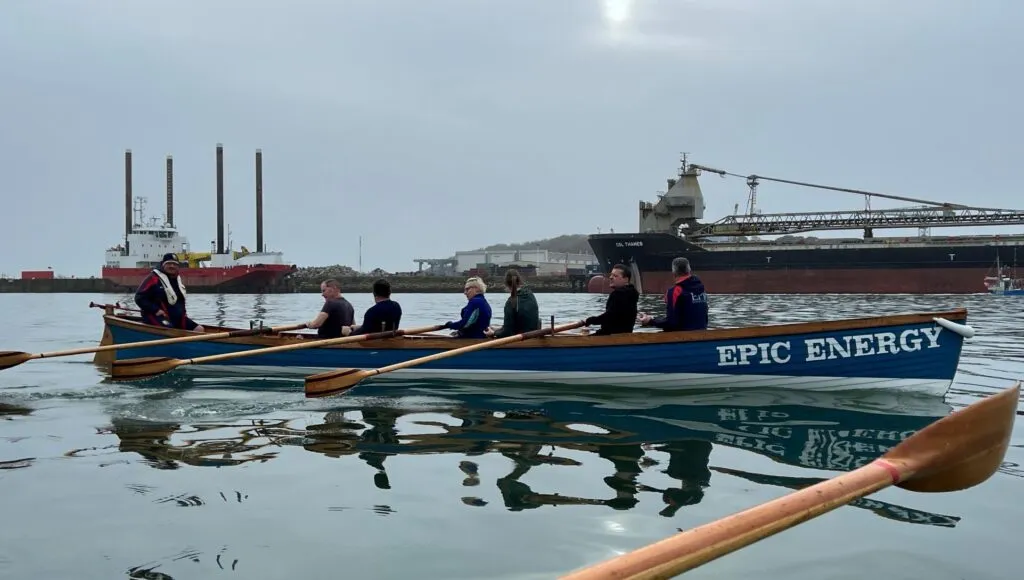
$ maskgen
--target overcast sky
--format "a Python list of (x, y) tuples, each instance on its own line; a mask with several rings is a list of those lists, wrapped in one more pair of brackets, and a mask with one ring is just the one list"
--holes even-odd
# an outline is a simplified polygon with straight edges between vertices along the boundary
[[(134, 150), (134, 194), (149, 196), (149, 214), (164, 212), (164, 158), (175, 156), (175, 222), (199, 251), (216, 238), (214, 149), (218, 141), (225, 146), (226, 217), (235, 246), (255, 247), (253, 152), (264, 151), (265, 240), (297, 265), (357, 264), (359, 235), (363, 236), (363, 269), (413, 270), (416, 257), (445, 257), (460, 249), (573, 233), (636, 230), (638, 200), (653, 200), (677, 168), (680, 151), (689, 151), (692, 161), (733, 171), (994, 207), (1024, 207), (1019, 166), (1024, 156), (1023, 3), (1011, 1), (909, 0), (534, 0), (246, 1), (8, 0), (0, 4), (0, 188), (6, 210), (0, 230), (0, 272), (17, 277), (19, 270), (52, 267), (61, 275), (99, 275), (105, 249), (123, 239), (123, 150)], [(759, 205), (765, 212), (863, 208), (860, 196), (766, 183), (759, 188)], [(747, 199), (744, 180), (703, 175), (708, 221), (720, 218)], [(906, 204), (876, 200), (874, 208)], [(1024, 231), (1024, 226), (984, 231)]]

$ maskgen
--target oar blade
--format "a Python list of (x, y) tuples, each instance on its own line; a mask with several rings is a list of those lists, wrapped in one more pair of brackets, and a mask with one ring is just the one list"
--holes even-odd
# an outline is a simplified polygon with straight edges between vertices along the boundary
[(21, 364), (36, 357), (29, 353), (18, 351), (0, 351), (0, 370), (4, 370)]
[(111, 378), (118, 380), (127, 380), (149, 378), (170, 371), (179, 365), (179, 359), (164, 357), (141, 357), (129, 359), (117, 360), (112, 363), (111, 370)]
[(918, 492), (946, 492), (962, 490), (978, 485), (992, 476), (1001, 464), (1008, 448), (1016, 416), (1021, 387), (1019, 383), (1012, 387), (955, 412), (925, 427), (882, 457), (907, 475), (896, 486)]
[(340, 394), (357, 385), (368, 373), (359, 369), (343, 368), (312, 375), (305, 378), (304, 387), (306, 398), (312, 398)]

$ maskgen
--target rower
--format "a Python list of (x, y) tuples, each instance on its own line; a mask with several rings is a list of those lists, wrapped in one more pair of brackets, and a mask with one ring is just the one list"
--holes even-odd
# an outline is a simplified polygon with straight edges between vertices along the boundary
[(486, 337), (503, 338), (525, 332), (537, 330), (541, 327), (537, 299), (530, 288), (524, 287), (522, 277), (517, 269), (509, 268), (506, 273), (504, 283), (510, 294), (504, 306), (504, 319), (503, 326), (496, 328), (488, 328), (485, 332)]
[(454, 330), (453, 336), (460, 338), (486, 338), (485, 330), (489, 327), (492, 313), (491, 308), (485, 297), (486, 285), (480, 277), (472, 277), (466, 280), (464, 287), (464, 293), (467, 298), (467, 303), (461, 311), (461, 316), (459, 320), (446, 322), (444, 328)]
[(142, 312), (142, 320), (147, 324), (187, 330), (203, 333), (204, 328), (188, 317), (186, 309), (186, 288), (179, 274), (179, 263), (174, 253), (166, 253), (158, 265), (146, 276), (137, 289), (134, 300)]
[(322, 339), (342, 337), (342, 327), (352, 325), (354, 318), (354, 310), (350, 302), (341, 295), (340, 283), (335, 279), (328, 279), (321, 283), (321, 293), (324, 298), (324, 304), (321, 310), (313, 320), (307, 323), (307, 328), (317, 328), (317, 337)]
[(622, 264), (617, 264), (612, 267), (608, 280), (612, 290), (607, 299), (605, 312), (599, 315), (585, 318), (585, 326), (602, 325), (593, 335), (606, 335), (622, 333), (632, 333), (637, 319), (637, 306), (639, 299), (639, 292), (631, 282), (631, 275), (628, 269)]
[(676, 279), (665, 295), (666, 314), (658, 318), (644, 313), (638, 318), (643, 326), (653, 326), (668, 331), (705, 330), (708, 325), (708, 299), (703, 282), (693, 273), (689, 260), (684, 257), (677, 257), (672, 262), (672, 271)]
[(375, 304), (365, 312), (362, 324), (343, 327), (341, 332), (345, 336), (356, 334), (362, 334), (391, 331), (399, 328), (402, 312), (401, 306), (398, 302), (391, 300), (391, 284), (386, 280), (380, 279), (374, 282), (372, 290)]

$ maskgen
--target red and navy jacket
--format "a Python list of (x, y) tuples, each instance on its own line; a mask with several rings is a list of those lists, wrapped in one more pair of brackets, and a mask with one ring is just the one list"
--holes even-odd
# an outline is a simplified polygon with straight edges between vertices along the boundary
[(650, 325), (669, 331), (704, 330), (708, 325), (708, 300), (703, 283), (696, 275), (690, 274), (677, 279), (673, 286), (666, 291), (666, 315), (654, 319)]
[(168, 301), (166, 292), (158, 275), (154, 271), (149, 273), (139, 286), (135, 294), (135, 302), (142, 312), (142, 316), (145, 322), (156, 325), (163, 325), (161, 321), (163, 317), (156, 314), (162, 309), (167, 315), (167, 320), (172, 327), (185, 329), (189, 327), (185, 304), (186, 298), (179, 285), (177, 276), (167, 277), (177, 298), (175, 305), (171, 306)]

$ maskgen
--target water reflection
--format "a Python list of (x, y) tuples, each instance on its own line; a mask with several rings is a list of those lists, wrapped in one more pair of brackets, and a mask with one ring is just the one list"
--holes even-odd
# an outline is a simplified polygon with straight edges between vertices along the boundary
[(215, 298), (215, 313), (214, 318), (217, 326), (228, 326), (228, 297), (224, 294), (217, 294)]
[[(194, 563), (200, 563), (205, 553), (194, 549), (188, 549), (158, 561), (148, 562), (142, 565), (127, 569), (128, 578), (140, 580), (174, 580), (173, 576), (156, 570), (161, 566), (179, 561), (188, 561)], [(227, 547), (225, 546), (218, 551), (213, 559), (218, 568), (225, 571), (235, 571), (240, 560), (226, 555)]]
[[(117, 436), (119, 451), (138, 454), (145, 464), (157, 469), (177, 469), (185, 465), (222, 467), (268, 461), (282, 454), (302, 450), (334, 458), (355, 458), (374, 468), (371, 485), (384, 490), (421, 485), (420, 481), (394, 481), (386, 467), (403, 456), (427, 454), (455, 456), (451, 472), (466, 490), (461, 503), (475, 508), (488, 503), (471, 491), (487, 481), (476, 458), (496, 453), (511, 461), (507, 471), (491, 475), (506, 509), (516, 511), (568, 505), (602, 505), (618, 511), (635, 507), (642, 493), (655, 493), (665, 505), (658, 514), (671, 518), (683, 507), (700, 503), (716, 472), (762, 484), (797, 488), (812, 484), (819, 479), (784, 477), (710, 466), (714, 445), (749, 451), (792, 466), (845, 472), (866, 464), (951, 409), (941, 398), (913, 397), (882, 392), (830, 394), (772, 391), (720, 392), (667, 398), (655, 392), (616, 394), (555, 393), (523, 384), (498, 392), (418, 381), (399, 390), (384, 387), (359, 398), (338, 398), (312, 414), (314, 419), (282, 418), (193, 424), (128, 417), (116, 417), (104, 432)], [(602, 479), (606, 494), (567, 495), (554, 490), (535, 490), (521, 478), (537, 466), (578, 467), (591, 459), (606, 462)], [(952, 527), (959, 518), (863, 499), (854, 504), (884, 517), (912, 523)], [(147, 404), (171, 401), (179, 390), (148, 399)], [(188, 504), (188, 496), (167, 499)], [(153, 416), (152, 408), (141, 414)]]
[(265, 319), (268, 313), (267, 304), (267, 296), (264, 294), (256, 294), (254, 301), (252, 319), (257, 321), (261, 321)]
[(11, 403), (0, 402), (0, 419), (4, 419), (8, 420), (12, 419), (16, 416), (28, 416), (32, 411), (32, 409)]
[[(27, 416), (33, 411), (29, 408), (13, 404), (0, 402), (0, 420), (12, 420), (17, 417)], [(0, 456), (0, 470), (10, 470), (30, 467), (35, 461), (35, 457), (24, 457), (13, 459), (5, 459)], [(5, 441), (15, 443), (23, 437), (0, 437), (0, 441)]]

